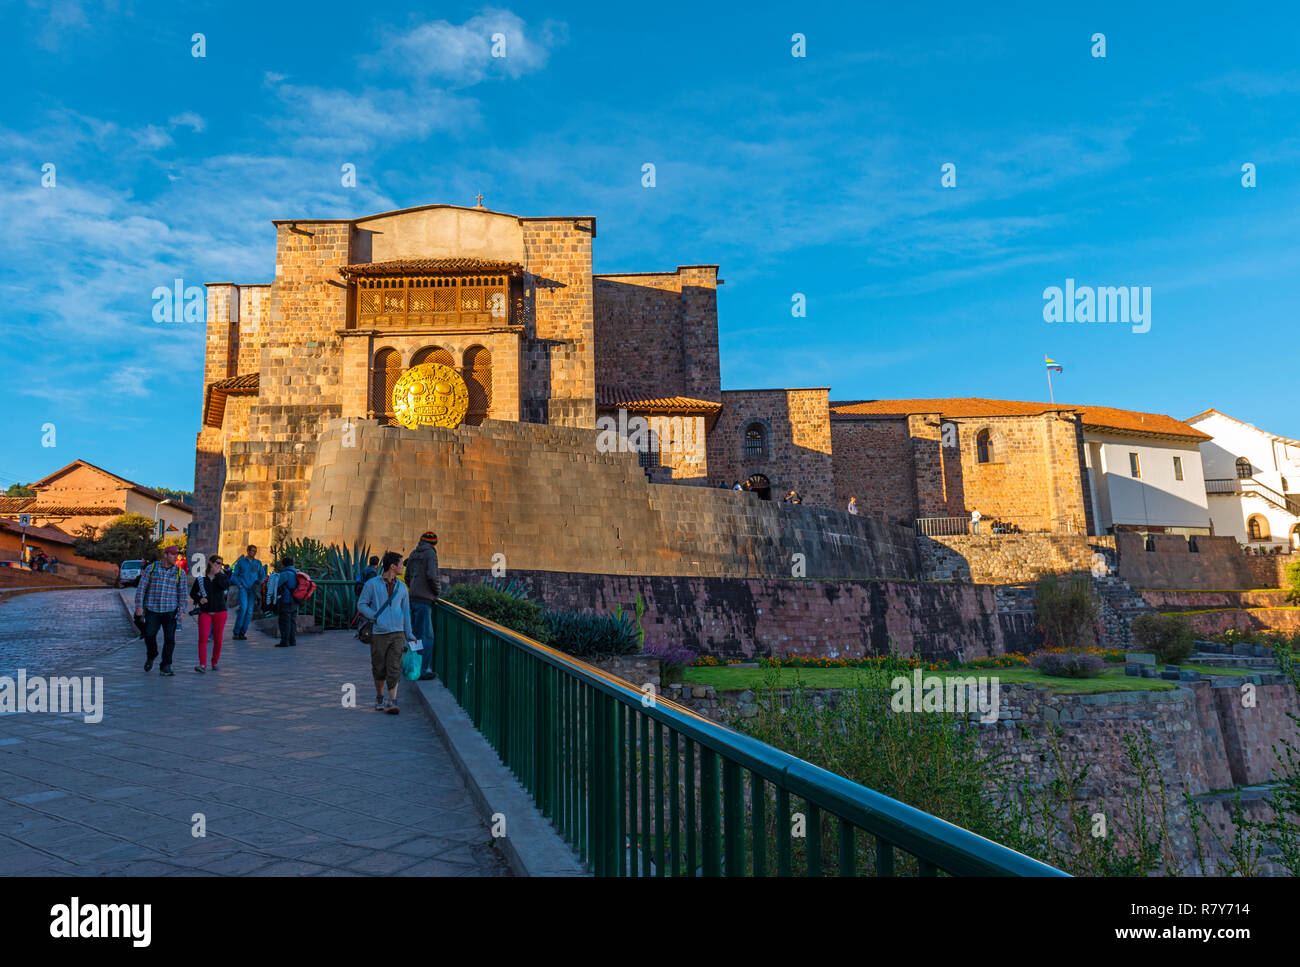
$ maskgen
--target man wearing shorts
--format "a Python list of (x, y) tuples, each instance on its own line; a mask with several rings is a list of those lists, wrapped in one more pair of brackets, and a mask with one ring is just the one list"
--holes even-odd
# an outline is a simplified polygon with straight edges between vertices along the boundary
[[(398, 578), (403, 562), (402, 554), (390, 551), (385, 554), (381, 563), (381, 573), (366, 583), (357, 604), (358, 613), (372, 622), (371, 654), (372, 674), (377, 691), (375, 710), (398, 715), (396, 699), (403, 655), (408, 643), (416, 640), (412, 628), (409, 597), (406, 587)], [(384, 691), (386, 685), (389, 693), (386, 700)]]

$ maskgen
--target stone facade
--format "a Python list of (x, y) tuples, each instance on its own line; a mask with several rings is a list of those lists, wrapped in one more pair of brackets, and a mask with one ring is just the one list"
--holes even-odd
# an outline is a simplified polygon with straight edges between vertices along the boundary
[(852, 495), (866, 511), (898, 522), (920, 518), (967, 518), (978, 509), (988, 528), (997, 524), (1021, 532), (1090, 533), (1089, 500), (1083, 463), (1082, 428), (1075, 413), (1052, 410), (1032, 415), (952, 417), (939, 412), (890, 415), (837, 413), (831, 415), (836, 500), (845, 501)]
[[(896, 653), (932, 661), (965, 660), (1025, 649), (1022, 626), (1004, 619), (991, 587), (882, 580), (797, 580), (774, 578), (707, 578), (510, 570), (507, 576), (529, 588), (532, 598), (552, 609), (613, 613), (617, 607), (633, 613), (639, 595), (645, 608), (641, 621), (648, 647), (683, 647), (718, 657), (749, 658), (796, 654), (815, 657), (850, 658)], [(490, 576), (488, 570), (441, 568), (447, 583), (478, 582)]]
[[(722, 393), (723, 410), (707, 441), (710, 479), (731, 484), (762, 477), (770, 484), (770, 500), (779, 501), (791, 489), (798, 491), (805, 503), (825, 507), (836, 506), (835, 497), (830, 426), (828, 416), (828, 388), (727, 391)], [(755, 448), (746, 446), (746, 433), (753, 426), (761, 435), (762, 447)]]

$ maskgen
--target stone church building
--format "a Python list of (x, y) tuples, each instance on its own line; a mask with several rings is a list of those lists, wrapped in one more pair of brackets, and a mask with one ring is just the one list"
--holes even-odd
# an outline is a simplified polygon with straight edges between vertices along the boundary
[(596, 220), (592, 216), (524, 217), (477, 208), (432, 205), (347, 220), (277, 220), (275, 279), (266, 283), (209, 283), (203, 407), (196, 457), (196, 547), (216, 545), (229, 555), (247, 541), (269, 546), (274, 527), (304, 537), (304, 515), (320, 432), (337, 417), (393, 424), (392, 390), (403, 371), (423, 362), (443, 363), (461, 372), (469, 391), (469, 427), (497, 421), (589, 429), (637, 416), (673, 431), (654, 433), (636, 460), (651, 481), (714, 486), (749, 478), (759, 497), (777, 497), (776, 488), (797, 488), (808, 502), (828, 506), (833, 496), (826, 389), (721, 392), (719, 363), (716, 265), (684, 265), (668, 271), (596, 275), (591, 269)]
[[(900, 528), (959, 527), (976, 507), (992, 527), (1093, 535), (1131, 528), (1173, 534), (1208, 531), (1197, 446), (1206, 435), (1168, 417), (1104, 408), (965, 399), (831, 402), (828, 388), (721, 390), (717, 311), (718, 265), (682, 265), (671, 271), (593, 274), (594, 216), (524, 217), (477, 208), (431, 205), (351, 219), (278, 221), (274, 280), (268, 283), (209, 283), (202, 426), (196, 443), (194, 547), (234, 555), (249, 541), (268, 548), (277, 536), (409, 543), (439, 515), (475, 531), (473, 557), (496, 547), (485, 535), (499, 533), (526, 551), (532, 567), (562, 566), (551, 545), (572, 541), (570, 566), (611, 532), (614, 551), (651, 574), (669, 565), (702, 574), (712, 553), (721, 569), (733, 547), (686, 553), (721, 533), (763, 535), (775, 562), (778, 532), (796, 543), (813, 540), (796, 507), (776, 503), (793, 488), (809, 507), (836, 512), (816, 526), (839, 555), (849, 497), (857, 497), (860, 515)], [(460, 429), (397, 427), (392, 394), (402, 374), (420, 363), (440, 363), (459, 372), (469, 396)], [(578, 542), (579, 528), (537, 518), (546, 504), (594, 529)], [(1152, 516), (1155, 496), (1188, 487), (1163, 516)], [(652, 429), (634, 445), (630, 425), (640, 417)], [(656, 536), (628, 537), (634, 522)], [(744, 481), (741, 495), (719, 489)]]

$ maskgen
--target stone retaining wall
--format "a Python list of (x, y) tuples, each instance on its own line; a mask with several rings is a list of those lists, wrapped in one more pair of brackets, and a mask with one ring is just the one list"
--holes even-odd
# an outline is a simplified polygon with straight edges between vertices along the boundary
[(909, 529), (841, 511), (763, 501), (756, 496), (714, 488), (649, 484), (633, 453), (598, 453), (596, 430), (488, 420), (480, 427), (404, 429), (364, 420), (333, 420), (322, 433), (307, 496), (305, 522), (294, 534), (346, 545), (358, 540), (376, 549), (410, 549), (423, 531), (433, 528), (440, 534), (439, 557), (449, 567), (528, 569), (595, 573), (766, 578), (915, 578), (914, 537)]
[[(511, 570), (508, 576), (523, 583), (547, 608), (612, 613), (619, 606), (630, 612), (640, 594), (646, 611), (642, 620), (648, 647), (667, 645), (719, 656), (747, 657), (795, 654), (830, 657), (857, 657), (894, 652), (934, 660), (967, 659), (1025, 649), (1037, 631), (1031, 617), (998, 614), (992, 588), (965, 584), (884, 581), (796, 580), (646, 576)], [(491, 575), (489, 571), (442, 568), (444, 583), (478, 582)]]

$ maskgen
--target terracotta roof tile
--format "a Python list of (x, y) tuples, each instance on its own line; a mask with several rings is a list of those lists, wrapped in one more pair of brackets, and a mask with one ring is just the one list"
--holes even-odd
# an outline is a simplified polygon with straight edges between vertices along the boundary
[(460, 273), (473, 272), (504, 272), (514, 275), (522, 274), (522, 265), (514, 262), (466, 257), (450, 258), (407, 258), (368, 263), (353, 264), (342, 267), (339, 272), (346, 277), (362, 277), (396, 275)]
[(864, 415), (907, 415), (921, 413), (934, 413), (953, 418), (966, 418), (1037, 415), (1055, 411), (1078, 412), (1085, 427), (1183, 437), (1199, 440), (1211, 437), (1170, 416), (1108, 407), (1042, 403), (974, 398), (931, 398), (837, 402), (831, 402), (832, 417), (847, 418)]
[(256, 395), (259, 391), (259, 373), (247, 373), (215, 382), (207, 387), (203, 412), (203, 425), (219, 428), (222, 424), (227, 397), (231, 395)]
[(722, 403), (680, 396), (664, 397), (650, 397), (619, 387), (598, 384), (596, 396), (597, 407), (601, 409), (626, 409), (633, 412), (643, 412), (660, 413), (665, 412), (710, 414), (718, 412), (722, 409)]
[(0, 498), (0, 513), (14, 513), (23, 511), (38, 498), (34, 497), (10, 497), (4, 496)]
[(124, 508), (118, 507), (52, 504), (42, 505), (38, 504), (27, 508), (22, 512), (31, 514), (35, 517), (60, 516), (122, 516), (125, 512)]

